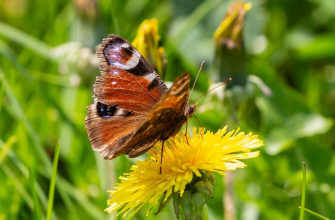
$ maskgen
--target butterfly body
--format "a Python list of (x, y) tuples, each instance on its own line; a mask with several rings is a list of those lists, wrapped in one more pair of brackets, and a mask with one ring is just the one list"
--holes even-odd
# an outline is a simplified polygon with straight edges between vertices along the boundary
[(187, 104), (189, 99), (189, 93), (190, 73), (184, 73), (176, 79), (169, 90), (163, 81), (151, 66), (131, 44), (120, 36), (110, 35), (103, 42), (97, 53), (99, 57), (102, 61), (99, 66), (101, 75), (97, 77), (94, 86), (94, 103), (88, 107), (88, 114), (85, 121), (85, 126), (94, 150), (99, 151), (105, 159), (112, 159), (122, 154), (126, 154), (130, 157), (136, 157), (144, 153), (154, 146), (157, 141), (163, 141), (177, 134), (187, 119), (193, 115), (196, 105)]

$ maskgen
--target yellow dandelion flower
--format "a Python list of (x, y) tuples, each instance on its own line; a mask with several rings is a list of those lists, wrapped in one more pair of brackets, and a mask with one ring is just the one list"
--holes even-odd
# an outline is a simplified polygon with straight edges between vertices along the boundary
[[(111, 212), (120, 210), (118, 214), (124, 213), (123, 217), (130, 211), (134, 209), (139, 210), (144, 204), (149, 203), (151, 204), (149, 211), (158, 204), (158, 200), (165, 194), (165, 201), (174, 192), (180, 192), (181, 197), (185, 190), (185, 186), (192, 181), (194, 175), (200, 177), (203, 171), (217, 172), (224, 176), (224, 171), (242, 168), (246, 166), (240, 159), (245, 159), (259, 156), (259, 152), (251, 152), (252, 149), (262, 146), (263, 142), (257, 136), (251, 133), (247, 134), (233, 130), (227, 133), (227, 126), (215, 133), (208, 131), (206, 133), (204, 128), (200, 128), (198, 132), (196, 128), (193, 129), (193, 137), (178, 134), (174, 137), (165, 142), (163, 154), (162, 164), (160, 163), (161, 147), (161, 143), (159, 143), (147, 153), (151, 156), (144, 161), (137, 161), (137, 164), (132, 166), (130, 173), (125, 173), (124, 177), (120, 177), (121, 181), (113, 191), (110, 191), (111, 198), (108, 202), (109, 207), (104, 211)], [(162, 173), (159, 172), (162, 165)]]

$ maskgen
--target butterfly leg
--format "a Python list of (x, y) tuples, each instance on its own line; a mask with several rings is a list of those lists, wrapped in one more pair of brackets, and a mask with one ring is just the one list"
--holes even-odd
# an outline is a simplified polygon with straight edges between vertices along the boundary
[(162, 141), (162, 145), (161, 154), (160, 169), (160, 174), (162, 174), (162, 163), (163, 155), (164, 145), (164, 141)]
[(194, 116), (198, 123), (199, 123), (200, 127), (203, 127), (198, 119), (194, 113), (193, 117)]
[(195, 114), (193, 115), (198, 122), (201, 128), (203, 127), (198, 119)]
[(188, 120), (186, 120), (186, 128), (185, 133), (187, 144), (190, 145), (188, 139)]

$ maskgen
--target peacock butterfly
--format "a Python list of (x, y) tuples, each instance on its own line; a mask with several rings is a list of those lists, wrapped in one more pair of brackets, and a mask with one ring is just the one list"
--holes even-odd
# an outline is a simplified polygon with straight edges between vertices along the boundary
[(98, 151), (106, 159), (112, 159), (122, 154), (126, 154), (130, 157), (136, 157), (143, 154), (151, 148), (159, 141), (164, 141), (178, 133), (182, 126), (193, 114), (197, 104), (188, 104), (189, 94), (190, 74), (186, 72), (180, 75), (174, 82), (169, 90), (163, 81), (151, 66), (145, 59), (128, 41), (121, 37), (116, 35), (109, 35), (108, 39), (104, 39), (101, 46), (97, 52), (98, 56), (102, 61), (99, 66), (101, 76), (97, 76), (94, 86), (94, 103), (86, 108), (89, 110), (85, 120), (85, 126), (88, 133), (88, 137), (92, 144), (93, 150)]

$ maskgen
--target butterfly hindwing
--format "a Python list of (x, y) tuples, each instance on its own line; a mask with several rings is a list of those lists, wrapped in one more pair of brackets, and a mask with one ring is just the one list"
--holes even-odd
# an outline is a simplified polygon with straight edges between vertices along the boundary
[[(127, 145), (132, 146), (126, 154), (130, 157), (135, 157), (142, 154), (150, 149), (159, 140), (166, 140), (170, 137), (176, 135), (179, 131), (184, 123), (186, 122), (187, 118), (184, 114), (186, 105), (187, 105), (189, 94), (188, 94), (190, 79), (190, 73), (184, 73), (177, 78), (171, 88), (161, 97), (160, 101), (156, 103), (155, 107), (150, 112), (145, 122), (140, 126)], [(157, 141), (150, 141), (154, 139)]]

